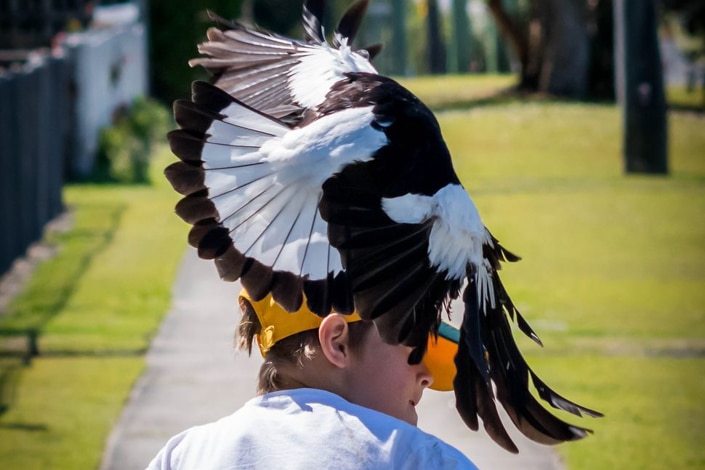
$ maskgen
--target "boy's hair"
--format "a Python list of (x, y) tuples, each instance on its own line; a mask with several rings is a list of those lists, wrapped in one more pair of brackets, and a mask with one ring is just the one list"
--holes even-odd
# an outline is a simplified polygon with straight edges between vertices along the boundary
[[(304, 367), (304, 361), (311, 358), (319, 348), (318, 329), (309, 329), (282, 339), (273, 344), (269, 350), (264, 354), (264, 362), (261, 367), (258, 378), (257, 394), (269, 393), (283, 388), (281, 374), (279, 369), (284, 366)], [(247, 299), (240, 297), (239, 302), (242, 313), (242, 317), (238, 329), (238, 348), (247, 350), (250, 355), (257, 336), (261, 333), (262, 326), (253, 306)], [(357, 354), (361, 351), (364, 340), (374, 323), (367, 321), (356, 321), (348, 324), (349, 330), (349, 346), (352, 353)]]

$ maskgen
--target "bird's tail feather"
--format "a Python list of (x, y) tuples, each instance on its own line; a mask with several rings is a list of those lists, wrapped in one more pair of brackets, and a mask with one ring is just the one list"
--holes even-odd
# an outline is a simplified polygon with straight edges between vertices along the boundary
[(455, 360), (458, 372), (454, 384), (456, 396), (456, 406), (465, 423), (474, 430), (478, 428), (478, 417), (481, 418), (488, 433), (499, 445), (512, 452), (518, 452), (516, 446), (504, 428), (496, 409), (496, 401), (501, 404), (518, 430), (534, 441), (545, 444), (552, 444), (579, 439), (586, 436), (590, 430), (566, 422), (553, 415), (536, 400), (530, 391), (530, 380), (538, 392), (539, 397), (554, 407), (579, 416), (585, 415), (599, 417), (600, 413), (566, 399), (549, 388), (530, 368), (521, 354), (513, 338), (509, 318), (515, 318), (523, 332), (538, 342), (538, 338), (516, 309), (503, 287), (496, 270), (492, 271), (493, 285), (498, 302), (494, 308), (487, 304), (482, 305), (477, 297), (474, 271), (468, 270), (468, 285), (463, 296), (465, 309), (458, 352)]

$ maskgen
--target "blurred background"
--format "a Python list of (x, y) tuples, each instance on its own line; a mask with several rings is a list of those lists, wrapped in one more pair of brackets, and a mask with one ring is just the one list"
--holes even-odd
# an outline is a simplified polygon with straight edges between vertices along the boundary
[[(572, 469), (613, 468), (632, 469), (705, 468), (705, 264), (705, 0), (372, 0), (356, 45), (385, 44), (374, 65), (412, 90), (437, 114), (460, 177), (496, 237), (525, 260), (506, 269), (505, 284), (547, 346), (543, 351), (522, 343), (539, 374), (567, 396), (608, 415), (594, 424), (595, 436), (557, 449), (563, 466)], [(208, 78), (204, 70), (187, 67), (210, 24), (205, 9), (291, 37), (302, 38), (299, 0), (0, 0), (0, 291), (0, 468), (98, 468), (106, 439), (144, 366), (144, 355), (170, 305), (172, 285), (185, 248), (186, 228), (172, 213), (177, 198), (160, 173), (172, 157), (163, 136), (174, 126), (169, 108), (174, 99), (189, 97), (191, 81)], [(331, 0), (325, 29), (332, 32), (350, 0)]]

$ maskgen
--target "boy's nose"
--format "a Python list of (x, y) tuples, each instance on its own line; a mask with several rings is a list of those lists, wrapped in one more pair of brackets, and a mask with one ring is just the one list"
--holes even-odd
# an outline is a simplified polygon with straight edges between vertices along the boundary
[(434, 379), (432, 375), (426, 365), (422, 361), (419, 365), (420, 369), (418, 376), (419, 380), (419, 384), (424, 388), (428, 388), (432, 384)]

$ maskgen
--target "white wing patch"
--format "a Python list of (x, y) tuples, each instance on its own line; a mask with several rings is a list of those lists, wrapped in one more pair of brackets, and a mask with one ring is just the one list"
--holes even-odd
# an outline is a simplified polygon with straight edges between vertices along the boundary
[(347, 43), (347, 38), (342, 38), (340, 48), (335, 48), (326, 43), (318, 45), (307, 47), (297, 56), (299, 63), (290, 70), (289, 86), (295, 101), (304, 107), (313, 108), (324, 102), (326, 95), (334, 84), (345, 78), (344, 73), (359, 72), (378, 73), (368, 59), (353, 51)]
[(305, 127), (291, 130), (244, 107), (228, 111), (239, 115), (237, 120), (228, 118), (221, 122), (216, 121), (208, 130), (209, 138), (201, 153), (209, 195), (219, 214), (219, 220), (229, 231), (235, 247), (243, 254), (279, 271), (286, 271), (315, 280), (326, 278), (329, 272), (338, 273), (343, 269), (338, 252), (330, 247), (327, 237), (327, 224), (317, 212), (324, 182), (348, 164), (370, 160), (377, 150), (388, 143), (386, 135), (370, 126), (374, 118), (371, 107), (348, 109), (319, 119)]
[(429, 239), (428, 255), (431, 266), (436, 267), (440, 270), (447, 270), (447, 279), (463, 279), (466, 275), (466, 268), (470, 263), (478, 269), (478, 293), (483, 300), (495, 304), (489, 267), (483, 255), (483, 244), (492, 244), (491, 236), (482, 223), (478, 210), (467, 192), (459, 184), (449, 184), (438, 191), (432, 196), (409, 194), (394, 198), (383, 198), (381, 207), (391, 219), (398, 223), (421, 223), (432, 219), (433, 223)]
[(435, 202), (433, 198), (434, 197), (416, 194), (406, 194), (406, 195), (394, 198), (382, 198), (382, 207), (386, 214), (394, 221), (398, 223), (417, 224), (429, 219), (433, 214)]

